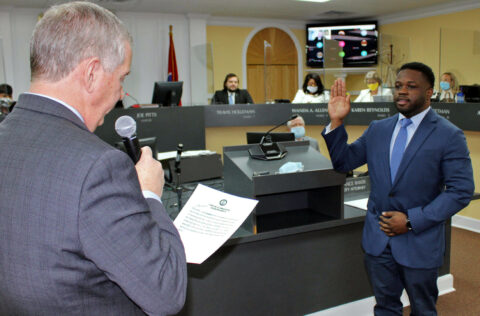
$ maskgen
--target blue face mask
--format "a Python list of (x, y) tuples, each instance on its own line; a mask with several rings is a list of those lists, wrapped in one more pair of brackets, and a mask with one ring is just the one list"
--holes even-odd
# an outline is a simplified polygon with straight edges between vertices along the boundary
[(291, 132), (294, 133), (295, 137), (295, 139), (299, 139), (304, 137), (305, 135), (305, 128), (302, 126), (291, 127)]
[(304, 170), (304, 165), (300, 162), (287, 162), (279, 168), (279, 173), (282, 174), (286, 173), (299, 172)]
[(445, 81), (441, 81), (440, 83), (440, 87), (442, 90), (446, 90), (445, 91), (450, 89), (450, 83)]

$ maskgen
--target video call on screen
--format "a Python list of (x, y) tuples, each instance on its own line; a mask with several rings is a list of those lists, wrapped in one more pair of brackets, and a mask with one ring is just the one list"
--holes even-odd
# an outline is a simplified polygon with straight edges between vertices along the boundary
[(329, 67), (367, 67), (377, 64), (378, 50), (378, 32), (375, 24), (359, 24), (355, 25), (325, 26), (307, 25), (307, 66), (318, 68)]

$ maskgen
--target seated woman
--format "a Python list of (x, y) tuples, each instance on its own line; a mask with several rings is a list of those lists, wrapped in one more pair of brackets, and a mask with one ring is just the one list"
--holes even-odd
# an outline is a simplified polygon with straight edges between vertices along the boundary
[(303, 85), (303, 88), (298, 91), (292, 103), (328, 103), (329, 99), (329, 92), (325, 90), (319, 75), (317, 74), (310, 73), (306, 75)]
[(382, 81), (380, 77), (376, 71), (369, 71), (365, 76), (365, 82), (368, 88), (368, 89), (361, 90), (361, 92), (354, 102), (374, 102), (373, 96), (387, 96), (392, 95), (392, 90), (381, 87)]
[(443, 102), (456, 102), (456, 98), (459, 91), (457, 80), (453, 73), (449, 72), (446, 72), (441, 75), (440, 80), (440, 91), (437, 92), (438, 96), (438, 101)]

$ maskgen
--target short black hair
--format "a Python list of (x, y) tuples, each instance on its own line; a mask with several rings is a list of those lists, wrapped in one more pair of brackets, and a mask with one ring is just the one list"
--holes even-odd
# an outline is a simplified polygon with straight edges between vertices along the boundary
[(430, 83), (432, 89), (434, 86), (435, 80), (435, 76), (431, 68), (428, 66), (422, 63), (418, 62), (411, 62), (403, 65), (401, 67), (397, 72), (397, 74), (401, 71), (406, 69), (418, 71), (422, 73), (426, 80)]
[(237, 77), (238, 80), (238, 76), (237, 75), (233, 73), (230, 73), (226, 75), (224, 82), (224, 90), (227, 90), (226, 84), (229, 79), (233, 77)]
[(316, 93), (313, 95), (319, 95), (323, 93), (324, 91), (324, 86), (319, 75), (315, 73), (311, 73), (307, 74), (304, 80), (303, 87), (303, 91), (308, 94), (309, 93), (307, 89), (308, 83), (311, 80), (309, 79), (313, 79), (316, 83), (318, 88)]
[(0, 84), (0, 93), (6, 94), (10, 96), (12, 96), (13, 92), (13, 90), (11, 86), (7, 84)]

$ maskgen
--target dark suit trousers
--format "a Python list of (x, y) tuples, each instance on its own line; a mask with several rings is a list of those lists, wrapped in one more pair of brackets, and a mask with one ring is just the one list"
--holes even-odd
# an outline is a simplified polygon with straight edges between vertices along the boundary
[(365, 266), (371, 282), (376, 300), (376, 304), (374, 311), (376, 316), (384, 316), (397, 315), (402, 316), (403, 307), (400, 299), (403, 289), (405, 288), (409, 298), (411, 306), (411, 315), (419, 316), (422, 315), (437, 315), (436, 308), (436, 303), (438, 296), (437, 280), (438, 274), (438, 269), (415, 269), (406, 267), (399, 264), (394, 260), (389, 244), (384, 251), (378, 256), (372, 256), (365, 253)]

